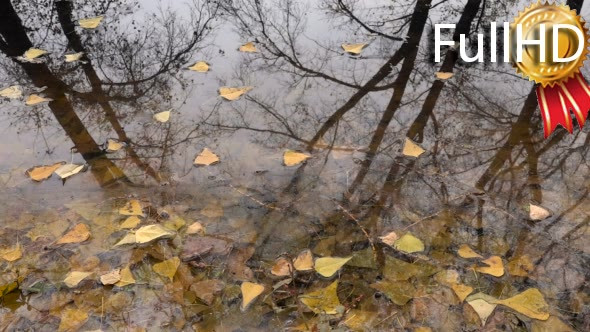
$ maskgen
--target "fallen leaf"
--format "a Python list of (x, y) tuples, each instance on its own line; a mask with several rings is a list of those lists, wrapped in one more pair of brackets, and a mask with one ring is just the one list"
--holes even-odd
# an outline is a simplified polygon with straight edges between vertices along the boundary
[(74, 175), (80, 172), (84, 167), (84, 165), (70, 164), (65, 164), (55, 170), (55, 174), (57, 174), (61, 179), (65, 179)]
[(308, 154), (303, 153), (291, 150), (288, 150), (284, 152), (283, 158), (283, 162), (285, 166), (295, 166), (303, 162), (309, 158), (310, 158), (310, 155)]
[(22, 91), (20, 87), (21, 86), (10, 86), (10, 87), (0, 90), (0, 96), (3, 97), (7, 98), (14, 99), (22, 97)]
[(125, 206), (119, 209), (119, 214), (129, 216), (143, 216), (143, 210), (141, 205), (139, 201), (134, 199), (128, 201)]
[(121, 229), (130, 229), (134, 228), (141, 223), (141, 219), (139, 217), (135, 216), (129, 216), (120, 226)]
[(405, 281), (413, 277), (421, 278), (422, 277), (428, 277), (435, 274), (438, 270), (436, 266), (418, 261), (414, 263), (409, 263), (396, 258), (390, 256), (386, 256), (383, 272), (384, 277), (390, 280), (395, 281)]
[(188, 261), (198, 258), (202, 258), (204, 256), (209, 254), (214, 255), (226, 255), (230, 253), (232, 247), (229, 241), (208, 236), (193, 236), (185, 240), (182, 253), (181, 254), (181, 260)]
[(86, 224), (81, 223), (76, 225), (68, 232), (55, 243), (60, 244), (79, 243), (83, 242), (89, 239), (91, 234), (89, 229)]
[(77, 331), (85, 324), (88, 319), (88, 315), (84, 310), (76, 309), (69, 308), (62, 311), (61, 316), (60, 324), (58, 328), (58, 332), (72, 332)]
[(127, 244), (135, 244), (136, 242), (136, 237), (134, 232), (129, 232), (131, 233), (128, 233), (118, 242), (114, 245), (115, 247)]
[(34, 48), (30, 48), (24, 53), (22, 57), (26, 59), (31, 60), (35, 59), (43, 55), (48, 53), (47, 51), (40, 49)]
[(223, 87), (219, 88), (219, 95), (225, 99), (230, 101), (234, 101), (238, 99), (244, 94), (249, 91), (253, 89), (253, 87), (249, 86), (245, 86), (243, 87)]
[(65, 56), (65, 62), (69, 63), (77, 61), (81, 59), (81, 58), (84, 54), (84, 52), (77, 52), (79, 53), (67, 54)]
[(344, 258), (338, 257), (325, 257), (319, 258), (315, 260), (315, 270), (321, 275), (325, 277), (331, 277), (343, 266), (353, 257), (345, 257)]
[(387, 279), (371, 284), (370, 287), (380, 291), (395, 304), (398, 305), (403, 306), (415, 296), (416, 290), (414, 286), (410, 282), (404, 281), (392, 281)]
[(222, 206), (219, 202), (215, 201), (212, 201), (204, 208), (200, 211), (200, 214), (209, 218), (218, 218), (223, 216), (224, 215), (224, 211)]
[(265, 287), (260, 284), (249, 282), (244, 282), (241, 284), (242, 300), (241, 309), (246, 310), (249, 305), (264, 291)]
[(194, 161), (194, 165), (199, 166), (207, 166), (218, 163), (220, 160), (218, 156), (210, 150), (208, 148), (204, 148), (200, 154), (196, 157)]
[(489, 274), (493, 276), (498, 277), (502, 276), (504, 273), (504, 268), (502, 260), (499, 256), (492, 256), (487, 259), (482, 261), (482, 263), (489, 265), (486, 267), (476, 267), (475, 270), (482, 273)]
[(209, 71), (209, 67), (210, 67), (208, 63), (203, 61), (198, 61), (192, 66), (187, 68), (190, 70), (203, 73)]
[(80, 19), (78, 22), (80, 26), (81, 27), (87, 29), (94, 29), (99, 26), (104, 17), (105, 16), (98, 16), (96, 17)]
[(473, 288), (469, 286), (462, 284), (452, 284), (451, 287), (461, 302), (463, 302), (467, 296), (473, 292)]
[(157, 113), (153, 115), (154, 120), (155, 120), (159, 122), (164, 123), (168, 122), (170, 118), (171, 111), (165, 111)]
[(450, 79), (450, 78), (454, 76), (454, 73), (450, 72), (436, 72), (435, 74), (437, 78), (437, 79), (444, 80)]
[(548, 210), (540, 206), (532, 204), (530, 204), (529, 207), (530, 212), (529, 213), (530, 219), (534, 221), (538, 221), (543, 220), (551, 216), (551, 212)]
[(467, 302), (474, 310), (478, 315), (480, 317), (482, 324), (482, 326), (485, 326), (487, 319), (492, 313), (497, 305), (489, 303), (482, 299), (475, 299)]
[(186, 231), (186, 234), (204, 234), (205, 232), (204, 228), (201, 223), (197, 222), (195, 222), (189, 226)]
[(444, 270), (439, 272), (434, 275), (434, 279), (439, 283), (444, 285), (449, 286), (456, 284), (459, 282), (459, 273), (455, 270)]
[(315, 313), (320, 314), (337, 314), (342, 307), (337, 294), (338, 280), (336, 280), (328, 286), (324, 288), (302, 295), (299, 297), (302, 303), (304, 304)]
[(483, 258), (483, 257), (474, 251), (469, 245), (465, 244), (464, 244), (460, 246), (460, 247), (457, 251), (458, 255), (463, 258)]
[(190, 288), (195, 294), (196, 296), (208, 305), (212, 304), (214, 300), (216, 295), (220, 293), (225, 287), (225, 283), (223, 281), (214, 279), (209, 279), (211, 280), (206, 280), (200, 281), (191, 285)]
[(413, 157), (418, 157), (426, 151), (421, 147), (408, 138), (406, 138), (402, 152), (403, 155)]
[(254, 43), (252, 42), (246, 42), (248, 43), (244, 44), (238, 48), (239, 51), (249, 53), (254, 53), (258, 52), (258, 51)]
[(313, 255), (311, 251), (312, 250), (306, 249), (301, 252), (296, 258), (293, 263), (294, 267), (297, 271), (309, 271), (314, 269), (314, 264)]
[(73, 271), (69, 273), (68, 274), (64, 280), (64, 282), (67, 286), (71, 288), (75, 287), (83, 280), (92, 274), (91, 272), (75, 271)]
[(401, 251), (408, 253), (421, 252), (425, 250), (424, 244), (421, 240), (417, 238), (410, 233), (406, 233), (400, 238), (394, 242), (394, 248)]
[(135, 233), (136, 243), (146, 243), (155, 240), (165, 238), (170, 238), (174, 236), (175, 232), (165, 228), (163, 226), (156, 224), (150, 225), (139, 228)]
[(373, 326), (373, 321), (378, 317), (378, 313), (374, 311), (363, 311), (365, 310), (351, 309), (347, 314), (343, 322), (345, 325), (353, 331), (371, 331)]
[(52, 173), (64, 164), (63, 162), (59, 162), (52, 165), (50, 165), (36, 166), (26, 171), (27, 175), (33, 180), (39, 182), (47, 179), (51, 177)]
[(154, 272), (155, 272), (162, 276), (167, 277), (172, 281), (175, 274), (176, 274), (177, 270), (180, 265), (180, 260), (177, 256), (172, 258), (153, 265), (153, 267)]
[(43, 97), (36, 94), (30, 94), (25, 102), (25, 104), (29, 106), (33, 106), (42, 103), (52, 101), (52, 99)]
[(528, 317), (540, 320), (547, 320), (550, 316), (548, 312), (549, 305), (546, 303), (542, 294), (537, 288), (531, 288), (512, 297), (502, 300), (497, 300), (497, 303), (508, 307)]
[(112, 285), (120, 281), (121, 279), (121, 270), (119, 269), (115, 269), (107, 273), (100, 276), (100, 280), (103, 285)]
[(531, 328), (531, 332), (576, 332), (572, 327), (565, 323), (556, 316), (550, 316), (547, 321), (536, 320), (532, 321)]
[(290, 261), (284, 257), (279, 257), (275, 262), (271, 270), (271, 273), (276, 276), (291, 276), (293, 271), (293, 267)]
[(393, 231), (388, 233), (387, 234), (380, 237), (379, 238), (382, 242), (390, 246), (393, 246), (394, 242), (398, 239), (398, 235)]
[(120, 275), (120, 281), (118, 281), (115, 285), (119, 287), (123, 287), (128, 285), (133, 284), (136, 282), (130, 269), (129, 266), (127, 266), (121, 270)]
[(0, 250), (0, 257), (5, 260), (9, 262), (12, 262), (17, 260), (21, 258), (22, 256), (22, 248), (20, 244), (18, 244), (14, 247)]
[(530, 272), (534, 271), (534, 266), (530, 259), (528, 255), (524, 254), (515, 258), (508, 262), (506, 267), (510, 275), (524, 277), (528, 276)]
[(368, 44), (366, 43), (358, 43), (354, 44), (342, 44), (341, 46), (344, 50), (346, 52), (352, 54), (359, 55), (362, 51)]
[(124, 147), (124, 144), (116, 140), (110, 139), (108, 139), (107, 142), (107, 149), (106, 147), (107, 152), (115, 152), (119, 150)]

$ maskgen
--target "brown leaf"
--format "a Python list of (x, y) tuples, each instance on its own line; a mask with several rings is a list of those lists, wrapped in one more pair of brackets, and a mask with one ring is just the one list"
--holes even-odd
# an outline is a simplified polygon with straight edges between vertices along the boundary
[(211, 237), (207, 236), (194, 236), (189, 238), (185, 241), (181, 255), (181, 259), (184, 261), (189, 261), (207, 255), (228, 255), (231, 249), (231, 245), (228, 241), (221, 239)]
[(12, 262), (17, 260), (21, 258), (22, 256), (22, 248), (20, 244), (17, 244), (16, 246), (12, 248), (8, 248), (0, 250), (0, 257), (5, 260), (9, 262)]
[(121, 270), (119, 269), (115, 269), (106, 274), (100, 276), (100, 280), (103, 285), (112, 285), (120, 281), (121, 279)]
[(390, 246), (393, 246), (393, 244), (398, 238), (398, 234), (397, 236), (396, 232), (392, 231), (378, 238), (382, 241), (382, 242)]
[(208, 305), (212, 304), (215, 298), (225, 287), (225, 283), (220, 280), (213, 279), (209, 280), (200, 281), (191, 285), (190, 288), (196, 295), (200, 299)]
[(487, 267), (476, 267), (476, 271), (487, 274), (489, 274), (496, 277), (501, 277), (504, 273), (504, 266), (502, 260), (499, 256), (492, 256), (487, 259), (482, 261), (482, 263), (484, 263), (488, 265)]
[(30, 169), (26, 171), (27, 175), (33, 180), (39, 182), (47, 179), (51, 176), (53, 172), (62, 166), (66, 162), (61, 162), (51, 165), (37, 166)]
[(314, 259), (311, 250), (307, 249), (305, 250), (304, 250), (298, 255), (294, 261), (294, 268), (298, 271), (309, 271), (314, 269)]
[(453, 284), (455, 285), (451, 285), (451, 287), (461, 302), (463, 302), (467, 296), (473, 292), (473, 288), (469, 286), (461, 284)]
[(90, 232), (86, 224), (76, 224), (72, 229), (56, 242), (57, 244), (80, 243), (86, 241), (90, 238)]
[(204, 148), (200, 154), (196, 157), (194, 161), (194, 165), (199, 166), (207, 166), (215, 164), (219, 162), (220, 160), (218, 156), (210, 150), (208, 148)]
[(274, 265), (271, 270), (271, 273), (276, 276), (289, 276), (291, 275), (293, 271), (293, 267), (290, 261), (284, 257), (281, 257), (276, 260)]

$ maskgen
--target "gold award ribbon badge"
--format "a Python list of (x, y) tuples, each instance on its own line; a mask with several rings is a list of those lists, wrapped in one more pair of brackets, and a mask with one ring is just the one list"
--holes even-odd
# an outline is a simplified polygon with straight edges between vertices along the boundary
[(544, 134), (546, 139), (560, 124), (572, 134), (573, 128), (571, 110), (574, 114), (580, 127), (583, 127), (590, 108), (590, 87), (580, 72), (588, 53), (589, 39), (588, 32), (581, 17), (576, 12), (565, 5), (544, 3), (538, 2), (525, 9), (515, 20), (511, 25), (510, 34), (510, 57), (518, 72), (526, 78), (538, 84), (536, 90), (544, 126)]

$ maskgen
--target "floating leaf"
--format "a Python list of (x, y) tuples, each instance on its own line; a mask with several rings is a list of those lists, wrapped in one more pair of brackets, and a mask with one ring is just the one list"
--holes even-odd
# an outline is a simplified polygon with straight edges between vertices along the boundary
[(187, 68), (190, 70), (203, 73), (209, 71), (209, 67), (210, 67), (208, 63), (203, 61), (198, 61), (192, 66)]
[(48, 179), (53, 173), (56, 170), (64, 164), (63, 162), (59, 162), (61, 163), (56, 163), (52, 165), (50, 165), (36, 166), (30, 169), (26, 172), (29, 177), (33, 180), (39, 182)]
[(63, 310), (61, 314), (61, 319), (60, 324), (58, 328), (58, 332), (70, 332), (77, 331), (85, 324), (89, 317), (85, 311), (78, 309), (66, 308), (68, 309)]
[(134, 228), (141, 223), (141, 219), (139, 217), (135, 216), (129, 216), (120, 226), (121, 229), (130, 229)]
[(469, 286), (462, 284), (452, 284), (451, 287), (461, 302), (463, 302), (467, 296), (473, 292), (473, 288)]
[(136, 243), (146, 243), (155, 240), (165, 238), (169, 238), (174, 236), (174, 232), (160, 225), (156, 224), (154, 225), (150, 225), (139, 228), (135, 233)]
[(276, 276), (289, 276), (291, 275), (293, 271), (293, 267), (290, 261), (283, 257), (279, 257), (275, 262), (271, 270), (271, 273)]
[(43, 55), (48, 53), (47, 51), (40, 49), (34, 48), (30, 48), (24, 53), (22, 57), (26, 59), (31, 60), (35, 59)]
[(295, 166), (303, 162), (309, 158), (310, 158), (310, 155), (308, 154), (303, 153), (291, 150), (288, 150), (284, 152), (283, 159), (283, 163), (287, 166)]
[(512, 297), (502, 300), (497, 300), (497, 303), (508, 307), (528, 317), (540, 320), (547, 320), (550, 316), (548, 312), (549, 305), (546, 303), (542, 294), (537, 288), (531, 288)]
[(244, 94), (249, 91), (253, 89), (254, 88), (250, 86), (246, 86), (244, 87), (223, 87), (219, 88), (219, 95), (225, 99), (230, 101), (234, 101), (238, 99)]
[(124, 144), (116, 140), (110, 139), (108, 139), (107, 142), (107, 152), (115, 152), (119, 150), (124, 147)]
[(22, 97), (22, 91), (20, 87), (21, 86), (10, 86), (10, 87), (0, 90), (0, 96), (12, 99), (14, 99)]
[(423, 242), (419, 239), (414, 236), (410, 233), (407, 233), (400, 238), (394, 242), (394, 248), (401, 251), (408, 253), (421, 252), (425, 249)]
[(91, 234), (86, 224), (81, 223), (76, 225), (68, 232), (55, 243), (60, 244), (79, 243), (83, 242), (89, 239)]
[(143, 216), (143, 211), (140, 202), (137, 200), (133, 199), (133, 200), (128, 201), (125, 206), (119, 209), (119, 214), (129, 216), (134, 216), (132, 215), (139, 216)]
[(421, 147), (408, 138), (406, 138), (403, 149), (402, 154), (406, 156), (414, 157), (418, 157), (426, 151)]
[(248, 43), (244, 44), (238, 48), (239, 51), (249, 53), (254, 53), (258, 52), (258, 50), (253, 42), (246, 42)]
[(412, 284), (406, 281), (398, 281), (384, 280), (370, 285), (370, 287), (380, 291), (381, 292), (394, 303), (397, 305), (403, 306), (415, 296), (416, 290)]
[(511, 260), (506, 266), (508, 271), (510, 275), (524, 277), (528, 276), (530, 272), (534, 271), (534, 266), (530, 259), (528, 255), (524, 254), (526, 255), (519, 256)]
[(96, 17), (80, 19), (78, 22), (79, 23), (80, 27), (87, 29), (93, 29), (97, 28), (100, 24), (104, 17), (105, 16), (98, 16)]
[(249, 282), (244, 282), (241, 284), (242, 300), (241, 309), (244, 310), (264, 291), (265, 287), (260, 284)]
[(180, 260), (177, 256), (172, 258), (153, 265), (153, 270), (160, 275), (169, 278), (171, 282), (180, 264)]
[(398, 239), (398, 235), (393, 231), (387, 234), (380, 237), (379, 238), (382, 242), (390, 246), (393, 246), (394, 242)]
[(84, 52), (77, 52), (79, 53), (67, 54), (65, 56), (65, 62), (69, 63), (77, 61), (81, 59), (81, 58), (84, 54)]
[(330, 315), (339, 313), (339, 311), (342, 307), (337, 294), (338, 280), (336, 280), (328, 286), (324, 288), (302, 295), (299, 297), (302, 303), (304, 304), (315, 313), (320, 314), (328, 314)]
[(305, 250), (304, 250), (298, 255), (294, 261), (294, 268), (298, 271), (309, 271), (314, 269), (314, 264), (313, 255), (311, 251), (312, 250), (307, 249)]
[(25, 102), (25, 104), (29, 106), (33, 106), (42, 103), (52, 101), (53, 99), (43, 97), (36, 94), (30, 94)]
[(355, 44), (342, 44), (341, 46), (345, 52), (356, 55), (359, 55), (362, 51), (368, 44), (366, 43), (357, 43)]
[(120, 275), (120, 281), (115, 284), (115, 285), (119, 287), (123, 287), (128, 285), (133, 284), (136, 282), (130, 269), (129, 266), (127, 266), (121, 270)]
[(450, 79), (450, 78), (454, 76), (454, 73), (450, 72), (436, 72), (435, 74), (437, 78), (437, 79), (444, 80)]
[(482, 324), (482, 326), (485, 326), (487, 319), (492, 313), (497, 305), (495, 304), (488, 303), (488, 302), (482, 299), (474, 299), (472, 300), (467, 302), (474, 310), (477, 313), (481, 320)]
[(532, 204), (530, 204), (529, 207), (529, 215), (530, 219), (534, 221), (538, 221), (543, 220), (551, 216), (551, 212), (548, 210), (540, 206)]
[(315, 270), (321, 275), (325, 277), (331, 277), (343, 266), (353, 257), (346, 257), (342, 258), (338, 257), (324, 257), (316, 259), (315, 264)]
[(219, 162), (220, 160), (218, 156), (210, 150), (208, 148), (204, 148), (200, 154), (196, 157), (194, 161), (194, 165), (199, 166), (208, 166)]
[(0, 257), (5, 260), (9, 262), (12, 262), (17, 260), (21, 258), (22, 256), (22, 248), (20, 244), (18, 244), (14, 247), (0, 250)]
[(135, 244), (136, 242), (136, 237), (134, 232), (129, 232), (131, 233), (126, 234), (121, 240), (114, 245), (115, 247), (127, 244)]
[(154, 120), (155, 120), (159, 122), (164, 123), (168, 122), (170, 118), (171, 111), (165, 111), (157, 113), (153, 115)]
[(204, 234), (205, 232), (204, 228), (201, 223), (197, 222), (195, 222), (189, 226), (186, 231), (186, 234)]
[(474, 251), (469, 245), (465, 244), (461, 245), (457, 252), (460, 257), (465, 258), (483, 258), (483, 257)]
[(55, 174), (57, 174), (61, 179), (65, 179), (79, 173), (84, 167), (84, 165), (70, 164), (64, 164), (56, 170), (55, 169)]
[(112, 285), (120, 281), (121, 279), (121, 270), (119, 269), (115, 269), (111, 271), (110, 272), (100, 276), (100, 280), (103, 285)]
[(475, 270), (482, 273), (489, 274), (493, 276), (498, 277), (502, 276), (504, 273), (504, 268), (502, 260), (499, 256), (492, 256), (487, 259), (482, 261), (482, 263), (484, 263), (488, 265), (487, 267), (476, 267)]
[(91, 272), (73, 271), (69, 273), (68, 274), (64, 280), (64, 282), (67, 286), (71, 288), (75, 287), (83, 280), (92, 274)]

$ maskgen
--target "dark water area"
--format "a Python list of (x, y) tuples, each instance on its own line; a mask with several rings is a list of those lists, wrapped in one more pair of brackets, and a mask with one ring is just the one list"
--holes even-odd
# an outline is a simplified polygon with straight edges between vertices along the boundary
[[(534, 84), (522, 78), (510, 64), (466, 64), (458, 58), (458, 48), (444, 48), (440, 64), (433, 61), (433, 28), (438, 23), (457, 24), (453, 37), (486, 33), (491, 22), (512, 21), (529, 1), (246, 0), (222, 1), (166, 1), (98, 0), (94, 1), (0, 0), (0, 247), (0, 331), (586, 331), (590, 330), (590, 197), (590, 129), (575, 127), (572, 135), (561, 127), (545, 140)], [(567, 1), (584, 17), (590, 17), (588, 1)], [(84, 28), (81, 19), (104, 16), (96, 28)], [(242, 94), (220, 96), (220, 87), (243, 88)], [(39, 57), (23, 55), (32, 48), (48, 52)], [(364, 44), (359, 52), (345, 50), (344, 44)], [(590, 76), (587, 63), (581, 73)]]

